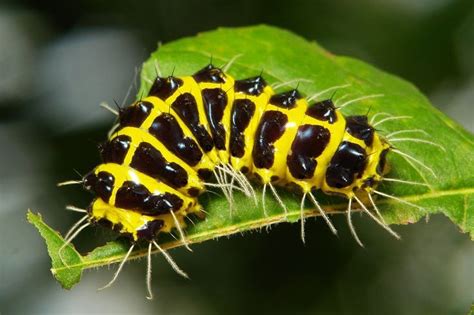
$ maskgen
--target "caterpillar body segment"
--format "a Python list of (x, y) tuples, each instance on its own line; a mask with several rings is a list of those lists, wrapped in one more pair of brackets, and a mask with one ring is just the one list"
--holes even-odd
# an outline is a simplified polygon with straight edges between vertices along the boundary
[[(89, 214), (92, 221), (101, 224), (105, 224), (112, 227), (118, 232), (137, 240), (141, 239), (150, 241), (154, 239), (158, 230), (165, 233), (170, 233), (175, 226), (175, 223), (171, 215), (161, 214), (163, 215), (148, 215), (111, 205), (100, 198), (96, 198), (91, 205), (89, 209)], [(186, 226), (183, 215), (177, 216), (182, 227)]]
[[(203, 161), (194, 168), (189, 165), (177, 156), (152, 135), (143, 128), (125, 127), (112, 135), (109, 143), (113, 143), (117, 141), (126, 141), (126, 145), (129, 149), (124, 153), (123, 164), (130, 165), (140, 171), (146, 172), (155, 177), (161, 174), (160, 178), (164, 183), (175, 188), (181, 192), (192, 196), (197, 194), (198, 191), (204, 190), (203, 180), (199, 178), (197, 169), (204, 169), (212, 164), (208, 161)], [(160, 148), (159, 152), (156, 148)]]
[(245, 174), (250, 174), (253, 169), (252, 147), (255, 142), (255, 133), (270, 98), (274, 93), (273, 89), (269, 86), (261, 76), (258, 76), (247, 79), (236, 81), (234, 89), (234, 102), (229, 110), (231, 119), (229, 137), (229, 143), (230, 163), (235, 169), (239, 170)]

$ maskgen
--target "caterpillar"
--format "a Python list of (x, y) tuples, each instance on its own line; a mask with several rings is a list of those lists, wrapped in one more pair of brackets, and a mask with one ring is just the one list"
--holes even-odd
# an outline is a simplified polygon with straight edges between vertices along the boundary
[[(137, 242), (148, 242), (147, 297), (151, 299), (151, 251), (154, 246), (161, 252), (177, 273), (187, 277), (170, 256), (156, 241), (159, 234), (177, 231), (184, 245), (189, 249), (185, 236), (186, 217), (192, 213), (204, 218), (205, 212), (197, 198), (209, 187), (219, 187), (227, 200), (232, 212), (234, 191), (240, 191), (257, 203), (261, 202), (266, 216), (265, 195), (269, 191), (278, 202), (284, 212), (288, 211), (275, 186), (296, 190), (301, 198), (301, 237), (304, 243), (304, 205), (307, 198), (312, 202), (333, 233), (338, 232), (313, 193), (320, 189), (324, 194), (342, 196), (348, 200), (347, 213), (348, 224), (356, 241), (363, 246), (353, 226), (351, 218), (352, 204), (356, 205), (396, 238), (400, 237), (385, 222), (374, 201), (374, 195), (397, 200), (415, 207), (420, 207), (376, 189), (383, 180), (416, 185), (425, 184), (387, 177), (388, 168), (387, 155), (391, 152), (400, 155), (412, 164), (421, 166), (434, 174), (428, 166), (394, 146), (394, 142), (409, 141), (438, 145), (430, 141), (417, 138), (401, 138), (396, 136), (405, 133), (422, 133), (422, 130), (401, 130), (382, 136), (375, 128), (388, 121), (408, 118), (384, 113), (376, 113), (369, 122), (368, 115), (343, 116), (341, 109), (356, 102), (384, 96), (380, 94), (368, 95), (345, 101), (342, 105), (333, 101), (334, 92), (344, 88), (349, 84), (335, 86), (306, 97), (296, 88), (276, 92), (298, 80), (269, 85), (261, 74), (254, 77), (237, 80), (227, 73), (235, 57), (220, 69), (211, 63), (192, 75), (181, 77), (162, 77), (158, 70), (148, 94), (129, 106), (118, 110), (105, 106), (118, 116), (106, 142), (98, 147), (103, 162), (80, 180), (66, 181), (58, 185), (81, 184), (96, 197), (87, 209), (68, 206), (68, 208), (85, 214), (68, 232), (60, 252), (87, 226), (98, 223), (107, 225), (131, 240), (131, 246), (110, 282), (102, 288), (108, 287), (114, 282)], [(262, 199), (257, 198), (251, 181), (262, 185)], [(367, 203), (373, 208), (374, 213), (368, 209)]]

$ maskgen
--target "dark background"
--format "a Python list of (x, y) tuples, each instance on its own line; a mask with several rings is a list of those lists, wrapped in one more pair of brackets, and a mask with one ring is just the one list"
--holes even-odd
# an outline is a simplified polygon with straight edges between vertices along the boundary
[[(98, 107), (100, 101), (122, 102), (139, 66), (156, 47), (158, 41), (165, 42), (221, 26), (238, 26), (265, 23), (286, 28), (320, 44), (335, 53), (359, 58), (413, 82), (443, 111), (473, 131), (474, 67), (474, 4), (473, 0), (301, 1), (136, 1), (19, 1), (0, 2), (0, 212), (0, 314), (71, 313), (249, 314), (466, 314), (474, 298), (474, 247), (471, 241), (442, 215), (432, 216), (429, 221), (395, 228), (404, 238), (398, 242), (365, 217), (355, 217), (355, 224), (367, 248), (358, 247), (348, 231), (344, 217), (334, 218), (341, 235), (335, 238), (320, 219), (308, 221), (306, 246), (299, 239), (299, 225), (282, 224), (269, 232), (253, 232), (195, 246), (193, 254), (181, 249), (172, 252), (177, 262), (191, 275), (192, 281), (183, 280), (173, 272), (160, 256), (153, 256), (155, 301), (145, 300), (145, 261), (127, 263), (115, 286), (97, 294), (96, 289), (108, 281), (116, 267), (84, 272), (82, 282), (69, 292), (61, 289), (49, 273), (50, 263), (44, 245), (38, 234), (25, 220), (26, 208), (40, 211), (48, 223), (63, 232), (80, 216), (63, 210), (65, 203), (86, 206), (91, 197), (78, 188), (56, 189), (56, 182), (72, 178), (93, 168), (98, 161), (96, 144), (103, 140), (113, 120), (111, 115)], [(103, 242), (108, 235), (103, 229), (88, 229), (75, 242), (80, 250), (86, 251)]]

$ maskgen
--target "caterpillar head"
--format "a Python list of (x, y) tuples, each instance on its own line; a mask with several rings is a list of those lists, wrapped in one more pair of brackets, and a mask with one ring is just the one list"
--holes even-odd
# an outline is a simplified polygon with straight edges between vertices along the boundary
[[(133, 182), (123, 180), (128, 173), (121, 172), (119, 164), (101, 164), (83, 178), (83, 184), (85, 189), (94, 194), (95, 198), (88, 209), (88, 213), (92, 222), (107, 226), (130, 238), (134, 241), (141, 239), (152, 240), (161, 232), (169, 233), (172, 229), (176, 227), (176, 222), (169, 211), (155, 212), (160, 205), (168, 205), (172, 197), (166, 194), (158, 195), (149, 195), (149, 193), (142, 190), (139, 185), (128, 185)], [(185, 227), (184, 216), (180, 211), (175, 214), (180, 226)], [(114, 188), (122, 191), (121, 200), (121, 204), (118, 204), (117, 197), (117, 193), (114, 193)], [(198, 211), (199, 205), (192, 209)], [(124, 202), (129, 202), (125, 206)]]

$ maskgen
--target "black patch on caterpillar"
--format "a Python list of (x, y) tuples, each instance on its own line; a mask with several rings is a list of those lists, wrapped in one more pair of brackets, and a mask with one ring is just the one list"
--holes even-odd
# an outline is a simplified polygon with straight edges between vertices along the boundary
[(136, 183), (132, 181), (126, 181), (118, 190), (116, 194), (115, 202), (115, 206), (121, 208), (139, 211), (144, 207), (145, 200), (150, 196), (150, 192), (144, 185)]
[(192, 188), (189, 188), (187, 192), (188, 192), (188, 195), (192, 197), (196, 197), (200, 194), (200, 190), (199, 189), (195, 187), (190, 187)]
[(361, 116), (350, 116), (346, 117), (346, 131), (350, 134), (356, 138), (364, 141), (367, 146), (371, 146), (373, 142), (374, 132), (374, 128), (369, 125), (367, 116)]
[(325, 100), (318, 102), (317, 102), (307, 107), (306, 114), (307, 115), (316, 119), (324, 121), (328, 121), (331, 125), (337, 121), (336, 109), (332, 101), (333, 100), (327, 99), (329, 100)]
[(255, 112), (255, 104), (251, 101), (247, 99), (238, 99), (233, 102), (231, 113), (231, 128), (229, 146), (230, 152), (232, 156), (240, 158), (244, 156), (245, 150), (245, 145), (244, 132), (248, 126), (252, 117)]
[(149, 129), (149, 132), (162, 143), (166, 146), (165, 147), (175, 154), (189, 165), (194, 166), (198, 164), (203, 155), (197, 143), (192, 139), (184, 136), (184, 134), (176, 119), (171, 114), (163, 113), (155, 119)]
[(295, 179), (309, 179), (313, 177), (317, 164), (316, 158), (324, 151), (330, 140), (330, 131), (322, 126), (305, 124), (300, 126), (294, 139), (291, 148), (291, 153), (287, 158), (287, 164), (290, 172)]
[(378, 166), (377, 164), (376, 170), (377, 174), (382, 175), (383, 175), (386, 163), (386, 156), (389, 151), (389, 149), (384, 149), (380, 154), (379, 159)]
[(159, 180), (174, 188), (180, 188), (186, 186), (188, 181), (188, 175), (184, 168), (174, 162), (168, 162), (158, 150), (150, 144), (142, 141), (136, 150), (132, 159), (130, 166), (143, 173), (149, 176)]
[(216, 83), (225, 83), (225, 75), (220, 68), (217, 68), (210, 64), (205, 67), (194, 74), (193, 77), (195, 81), (199, 83), (203, 82)]
[(119, 116), (119, 122), (121, 127), (129, 126), (134, 127), (140, 127), (153, 109), (152, 103), (144, 101), (138, 101), (138, 102), (124, 109), (120, 109)]
[(332, 158), (326, 172), (326, 181), (329, 186), (339, 188), (347, 187), (352, 184), (355, 178), (363, 173), (366, 165), (366, 151), (359, 145), (354, 143), (343, 141), (339, 146), (336, 152)]
[(219, 88), (214, 89), (206, 89), (202, 90), (202, 93), (207, 120), (208, 120), (211, 132), (214, 142), (216, 148), (220, 150), (226, 150), (225, 141), (226, 141), (225, 136), (226, 134), (224, 126), (222, 123), (223, 114), (228, 101), (227, 94), (223, 90)]
[(313, 178), (314, 173), (318, 162), (314, 159), (303, 155), (296, 155), (292, 154), (287, 156), (287, 164), (290, 172), (294, 178), (300, 180)]
[(261, 94), (267, 85), (266, 81), (264, 80), (262, 76), (257, 76), (255, 77), (249, 78), (241, 80), (236, 80), (234, 84), (234, 91), (236, 92), (240, 92), (244, 93), (248, 95), (252, 95), (257, 96)]
[(274, 147), (273, 143), (279, 139), (283, 135), (288, 118), (286, 115), (278, 111), (266, 111), (262, 116), (255, 134), (255, 141), (252, 154), (254, 165), (258, 168), (264, 168), (268, 169), (271, 168), (274, 162)]
[(157, 97), (163, 100), (165, 100), (171, 96), (179, 87), (183, 85), (183, 81), (180, 79), (172, 76), (166, 77), (168, 78), (158, 77), (156, 78), (151, 87), (148, 95)]
[(183, 204), (183, 200), (177, 196), (168, 192), (158, 195), (152, 195), (148, 189), (143, 185), (130, 181), (126, 181), (118, 190), (116, 195), (115, 206), (121, 208), (137, 211), (143, 214), (150, 215), (157, 215), (169, 213), (171, 211), (179, 210)]
[(371, 177), (370, 177), (365, 180), (364, 181), (361, 188), (374, 187), (378, 184), (378, 182), (373, 176)]
[(296, 102), (297, 100), (302, 98), (298, 90), (294, 89), (289, 91), (273, 95), (270, 99), (269, 102), (270, 104), (286, 109), (291, 109), (295, 107), (296, 106)]
[(95, 193), (106, 202), (108, 202), (114, 187), (114, 180), (115, 180), (113, 175), (107, 172), (102, 171), (97, 174), (97, 181), (95, 187)]
[(176, 195), (166, 192), (165, 194), (159, 195), (153, 195), (149, 196), (145, 202), (144, 207), (141, 212), (147, 215), (157, 215), (169, 213), (171, 211), (176, 211), (180, 209), (183, 205), (183, 200)]
[(202, 180), (208, 180), (212, 175), (212, 171), (208, 169), (199, 169), (197, 173), (198, 173), (198, 177)]
[(97, 220), (96, 218), (92, 218), (92, 222), (105, 228), (109, 229), (114, 230), (119, 233), (120, 229), (113, 228), (116, 227), (120, 228), (124, 226), (120, 223), (116, 223), (118, 224), (114, 225), (108, 220), (104, 218), (101, 218)]
[(143, 239), (149, 241), (151, 241), (155, 239), (161, 229), (164, 225), (164, 221), (159, 219), (154, 220), (146, 222), (143, 226), (138, 229), (137, 230), (137, 235), (139, 239)]
[(99, 146), (99, 151), (101, 155), (102, 161), (105, 163), (111, 163), (122, 164), (129, 148), (130, 147), (131, 139), (128, 135), (120, 135), (105, 143)]
[(212, 151), (214, 145), (213, 141), (211, 137), (203, 125), (199, 122), (199, 114), (197, 104), (195, 99), (193, 95), (189, 93), (184, 93), (177, 97), (171, 106), (178, 115), (183, 121), (190, 129), (193, 134), (196, 138), (202, 149), (206, 152)]
[(115, 180), (113, 175), (105, 171), (101, 171), (96, 175), (93, 171), (84, 177), (83, 181), (85, 189), (92, 192), (97, 196), (101, 198), (103, 201), (108, 202), (114, 187), (114, 180)]

